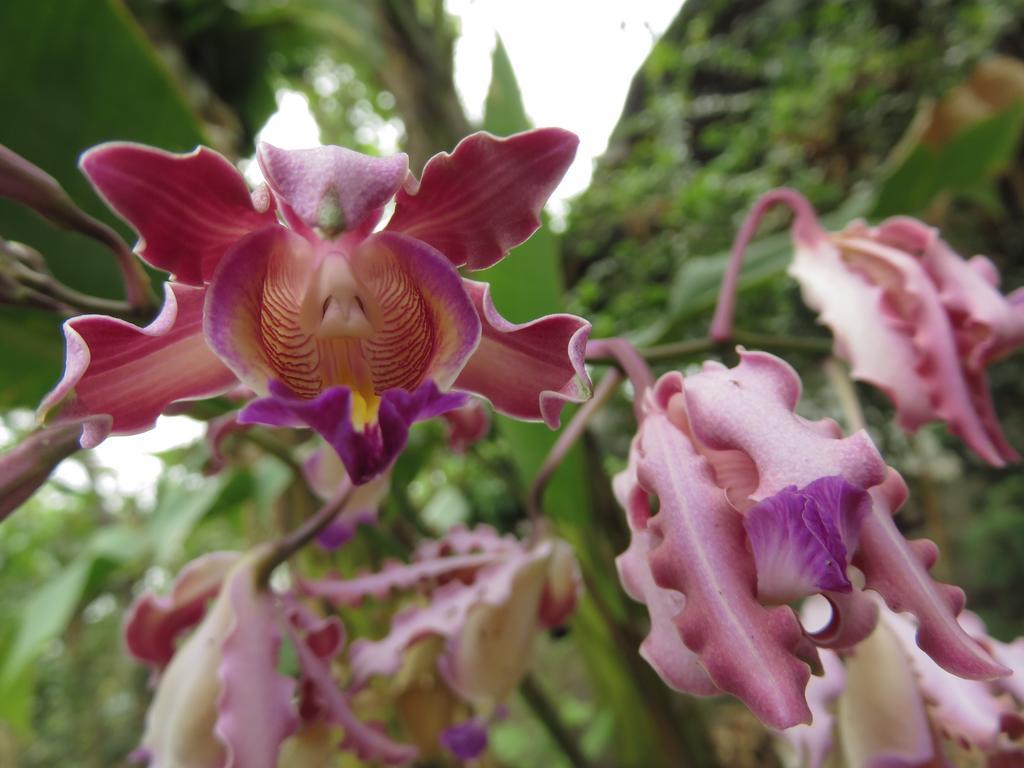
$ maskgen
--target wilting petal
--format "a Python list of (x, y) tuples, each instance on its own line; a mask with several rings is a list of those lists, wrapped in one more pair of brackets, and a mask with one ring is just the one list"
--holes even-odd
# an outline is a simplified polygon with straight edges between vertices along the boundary
[(104, 435), (110, 430), (110, 416), (98, 415), (37, 428), (19, 443), (0, 457), (0, 522), (34, 494), (60, 462), (81, 448), (80, 443), (87, 429)]
[(525, 324), (512, 324), (499, 315), (490, 298), (488, 284), (465, 280), (464, 285), (479, 314), (483, 329), (480, 344), (455, 382), (455, 386), (486, 397), (498, 411), (522, 420), (542, 420), (551, 428), (558, 427), (560, 412), (565, 404), (583, 402), (590, 397), (591, 383), (584, 364), (585, 347), (591, 328), (588, 322), (576, 316), (565, 314), (550, 315)]
[(695, 653), (684, 644), (673, 619), (681, 613), (685, 599), (678, 591), (659, 587), (652, 576), (649, 559), (650, 553), (656, 543), (654, 537), (633, 520), (646, 520), (650, 513), (648, 498), (636, 480), (636, 450), (630, 452), (630, 465), (614, 479), (613, 485), (618, 502), (628, 511), (633, 504), (643, 506), (627, 515), (631, 531), (631, 540), (629, 548), (616, 558), (616, 565), (622, 587), (630, 597), (646, 605), (650, 619), (650, 630), (640, 646), (640, 655), (648, 662), (667, 685), (677, 691), (694, 695), (708, 696), (722, 693), (711, 680)]
[(433, 381), (428, 381), (412, 392), (396, 389), (382, 393), (376, 423), (367, 424), (362, 431), (353, 426), (351, 391), (346, 387), (333, 387), (311, 400), (297, 397), (281, 382), (275, 381), (270, 384), (270, 396), (250, 403), (240, 412), (239, 421), (243, 423), (261, 423), (276, 426), (307, 426), (318, 432), (337, 452), (355, 484), (366, 483), (388, 468), (406, 444), (409, 428), (414, 422), (434, 417), (465, 402), (465, 395), (458, 393), (441, 393)]
[(399, 190), (394, 213), (387, 227), (389, 231), (402, 232), (430, 244), (446, 255), (455, 266), (467, 265), (471, 269), (483, 269), (499, 261), (510, 249), (526, 240), (539, 227), (541, 210), (574, 158), (578, 142), (576, 135), (560, 129), (546, 128), (526, 132), (502, 139), (483, 133), (476, 133), (460, 142), (451, 154), (441, 153), (427, 163), (417, 190)]
[(140, 328), (121, 320), (99, 315), (78, 316), (64, 323), (67, 351), (67, 360), (63, 378), (41, 403), (38, 417), (43, 418), (56, 407), (61, 419), (106, 414), (112, 417), (109, 430), (88, 424), (83, 431), (82, 446), (90, 449), (102, 441), (108, 433), (131, 434), (151, 428), (162, 411), (172, 402), (212, 396), (228, 389), (236, 382), (235, 377), (209, 348), (202, 335), (204, 289), (168, 282), (165, 288), (165, 302), (162, 311), (150, 325)]
[(825, 477), (799, 490), (791, 486), (760, 502), (745, 513), (744, 524), (756, 562), (759, 599), (782, 604), (823, 591), (850, 592), (852, 587), (846, 572), (848, 553), (855, 549), (857, 532), (870, 502), (866, 493), (839, 477)]
[[(684, 386), (686, 411), (694, 434), (702, 443), (715, 450), (738, 450), (750, 457), (757, 472), (759, 483), (751, 498), (758, 501), (773, 495), (789, 485), (803, 486), (823, 477), (840, 476), (853, 485), (865, 489), (880, 483), (885, 475), (885, 463), (864, 430), (842, 439), (833, 422), (809, 422), (794, 414), (802, 385), (796, 372), (781, 359), (763, 352), (752, 352), (739, 348), (740, 363), (732, 369), (708, 365), (698, 374), (686, 377)], [(659, 386), (658, 398), (667, 405), (672, 392)]]
[(675, 621), (685, 645), (697, 654), (715, 685), (741, 698), (764, 723), (780, 729), (811, 720), (803, 694), (810, 670), (793, 655), (802, 635), (799, 623), (789, 607), (765, 608), (755, 598), (755, 571), (747, 550), (741, 515), (732, 509), (714, 482), (707, 461), (697, 454), (691, 442), (661, 411), (647, 414), (642, 426), (638, 477), (643, 489), (659, 498), (659, 512), (648, 521), (648, 529), (659, 542), (650, 555), (651, 572), (658, 587), (680, 591), (686, 598)]
[(805, 768), (822, 768), (833, 749), (835, 719), (832, 711), (834, 703), (845, 688), (845, 671), (839, 658), (833, 651), (820, 654), (825, 672), (820, 676), (812, 676), (807, 685), (806, 696), (813, 718), (811, 724), (801, 724), (781, 731), (781, 735), (793, 748), (796, 758), (795, 764)]
[(213, 552), (202, 556), (186, 565), (175, 578), (168, 595), (160, 596), (147, 593), (139, 597), (128, 611), (124, 625), (124, 639), (127, 650), (138, 659), (158, 669), (164, 667), (174, 656), (178, 634), (200, 621), (206, 612), (206, 603), (220, 592), (222, 582), (242, 555), (235, 552)]
[(968, 679), (988, 679), (1008, 674), (1009, 670), (994, 661), (957, 623), (956, 616), (963, 608), (964, 596), (961, 589), (934, 581), (927, 573), (938, 557), (937, 547), (928, 540), (906, 541), (895, 526), (892, 516), (906, 498), (906, 487), (898, 473), (891, 469), (884, 484), (869, 491), (873, 500), (869, 513), (862, 524), (860, 548), (853, 562), (864, 572), (867, 588), (876, 590), (894, 612), (907, 611), (913, 614), (918, 622), (917, 642), (921, 649), (947, 671)]
[(363, 761), (396, 765), (408, 762), (416, 757), (416, 751), (413, 747), (395, 742), (382, 731), (359, 720), (353, 712), (345, 696), (332, 676), (329, 660), (318, 655), (290, 622), (288, 626), (303, 678), (303, 685), (313, 691), (323, 711), (327, 723), (340, 726), (345, 730), (341, 748), (352, 751)]
[(217, 703), (218, 714), (215, 732), (226, 748), (225, 768), (276, 768), (281, 745), (297, 728), (297, 718), (291, 705), (296, 682), (276, 671), (282, 636), (279, 617), (271, 594), (260, 590), (256, 583), (256, 564), (263, 555), (258, 551), (246, 558), (225, 584), (223, 594), (227, 595), (234, 618), (230, 629), (224, 638), (217, 673), (220, 683), (220, 693)]
[(142, 145), (126, 143), (111, 143), (92, 148), (81, 157), (80, 167), (109, 205), (131, 224), (141, 238), (136, 250), (149, 264), (173, 274), (178, 281), (198, 286), (208, 280), (222, 255), (236, 241), (247, 233), (276, 222), (274, 210), (255, 208), (244, 179), (231, 163), (214, 151), (202, 146), (187, 154), (173, 154)]
[(542, 626), (549, 629), (561, 627), (576, 609), (582, 588), (582, 578), (577, 560), (572, 548), (566, 541), (559, 539), (551, 539), (552, 551), (547, 576), (538, 610), (538, 620)]
[(331, 765), (338, 750), (339, 730), (321, 722), (302, 725), (298, 731), (287, 739), (282, 745), (278, 759), (277, 768), (326, 768)]
[(486, 725), (478, 719), (471, 719), (445, 729), (440, 736), (441, 744), (462, 761), (472, 760), (479, 756), (487, 748), (488, 740)]
[(922, 698), (906, 656), (892, 632), (884, 622), (879, 622), (875, 632), (851, 651), (846, 661), (846, 689), (839, 699), (837, 714), (839, 738), (847, 765), (868, 768), (927, 768), (932, 765), (935, 749)]
[(304, 224), (330, 238), (343, 232), (373, 227), (386, 203), (396, 194), (408, 175), (408, 157), (403, 153), (384, 158), (376, 158), (337, 146), (323, 146), (311, 149), (282, 150), (264, 142), (258, 147), (258, 161), (271, 189)]

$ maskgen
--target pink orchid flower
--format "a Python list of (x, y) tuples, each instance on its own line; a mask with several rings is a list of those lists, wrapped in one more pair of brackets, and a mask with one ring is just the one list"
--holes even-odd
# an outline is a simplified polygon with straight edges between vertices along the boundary
[[(331, 675), (331, 661), (344, 643), (344, 630), (336, 617), (322, 620), (291, 594), (259, 589), (254, 576), (268, 550), (258, 549), (246, 554), (227, 552), (209, 553), (186, 566), (175, 580), (168, 596), (142, 595), (131, 608), (124, 627), (127, 650), (153, 669), (156, 687), (138, 757), (149, 761), (151, 768), (295, 768), (322, 766), (324, 751), (337, 752), (336, 728), (345, 731), (339, 746), (374, 764), (405, 764), (416, 756), (415, 748), (392, 741), (382, 731), (359, 720)], [(280, 645), (286, 635), (295, 651), (299, 670), (297, 679), (278, 672)], [(187, 630), (193, 630), (180, 646), (176, 641)]]
[[(556, 426), (563, 403), (585, 400), (591, 386), (581, 359), (590, 324), (575, 316), (560, 314), (517, 325), (503, 319), (491, 303), (487, 284), (463, 279), (457, 269), (479, 270), (493, 265), (538, 228), (540, 210), (574, 157), (578, 138), (560, 129), (540, 129), (501, 139), (479, 132), (429, 161), (419, 182), (408, 172), (406, 155), (375, 159), (334, 145), (290, 152), (262, 144), (257, 156), (269, 186), (251, 194), (236, 168), (206, 147), (182, 156), (124, 142), (99, 146), (84, 154), (80, 166), (101, 195), (141, 235), (137, 251), (148, 264), (171, 273), (161, 314), (145, 329), (104, 316), (81, 316), (66, 322), (67, 362), (64, 378), (40, 405), (41, 418), (56, 409), (62, 419), (107, 413), (111, 428), (88, 427), (82, 445), (92, 447), (107, 435), (145, 431), (170, 403), (221, 393), (241, 382), (262, 396), (242, 410), (241, 421), (314, 428), (337, 450), (354, 482), (363, 483), (387, 467), (405, 443), (409, 425), (464, 403), (464, 395), (445, 392), (452, 387), (481, 395), (506, 415)], [(385, 206), (394, 199), (394, 212), (385, 227), (377, 231)]]
[(796, 254), (788, 271), (800, 283), (805, 301), (834, 333), (836, 355), (851, 364), (853, 377), (881, 388), (895, 404), (900, 425), (910, 432), (930, 421), (941, 420), (983, 459), (997, 467), (1020, 458), (1005, 440), (991, 399), (986, 372), (987, 366), (1024, 344), (1024, 288), (1005, 296), (999, 292), (999, 274), (992, 262), (981, 255), (965, 261), (941, 239), (937, 230), (913, 218), (894, 217), (873, 228), (857, 220), (838, 233), (824, 231), (808, 201), (794, 190), (782, 189), (768, 193), (758, 201), (738, 236), (712, 328), (713, 337), (725, 340), (731, 332), (736, 283), (743, 252), (764, 212), (777, 203), (791, 207), (795, 215), (792, 233)]
[(979, 617), (965, 610), (959, 622), (970, 635), (1013, 668), (1015, 677), (989, 682), (966, 680), (949, 674), (923, 653), (914, 641), (915, 623), (912, 618), (879, 605), (880, 621), (871, 635), (855, 647), (843, 652), (823, 651), (824, 675), (812, 681), (807, 690), (815, 721), (809, 726), (798, 726), (781, 732), (790, 753), (804, 768), (823, 768), (832, 752), (841, 751), (846, 764), (876, 768), (928, 768), (948, 764), (943, 743), (948, 742), (976, 757), (987, 758), (985, 765), (1020, 765), (1024, 760), (1024, 704), (1019, 687), (1009, 684), (1024, 672), (1024, 660), (1019, 651), (1024, 638), (1008, 646), (988, 636)]
[[(802, 385), (795, 371), (773, 355), (740, 349), (740, 363), (734, 369), (708, 362), (694, 375), (666, 373), (644, 395), (642, 420), (630, 454), (629, 467), (615, 479), (616, 496), (626, 510), (633, 537), (630, 547), (617, 561), (625, 590), (648, 606), (652, 628), (640, 651), (671, 688), (701, 696), (725, 691), (739, 697), (764, 723), (780, 729), (811, 720), (804, 693), (812, 667), (820, 666), (817, 648), (850, 648), (868, 636), (877, 622), (877, 605), (859, 586), (879, 592), (890, 607), (914, 614), (919, 646), (946, 670), (969, 679), (987, 679), (1008, 673), (955, 620), (965, 601), (961, 590), (933, 581), (927, 573), (938, 554), (931, 541), (906, 542), (891, 519), (906, 497), (906, 487), (897, 473), (886, 465), (864, 430), (846, 438), (833, 420), (808, 421), (795, 413)], [(809, 633), (787, 603), (815, 594), (825, 595), (833, 610), (828, 623)]]
[(339, 605), (355, 605), (368, 596), (382, 598), (395, 591), (423, 592), (430, 601), (404, 609), (394, 616), (389, 634), (377, 641), (359, 640), (352, 644), (350, 656), (355, 684), (364, 683), (376, 676), (395, 677), (406, 657), (432, 639), (440, 641), (426, 659), (440, 675), (449, 691), (471, 707), (479, 716), (454, 725), (442, 734), (443, 741), (465, 760), (487, 743), (482, 731), (500, 703), (516, 689), (528, 667), (533, 639), (539, 631), (563, 626), (575, 608), (581, 585), (575, 557), (565, 541), (548, 539), (529, 548), (512, 536), (501, 536), (485, 525), (471, 530), (456, 528), (440, 539), (420, 545), (410, 563), (392, 563), (379, 572), (348, 579), (329, 579), (303, 584), (304, 592)]

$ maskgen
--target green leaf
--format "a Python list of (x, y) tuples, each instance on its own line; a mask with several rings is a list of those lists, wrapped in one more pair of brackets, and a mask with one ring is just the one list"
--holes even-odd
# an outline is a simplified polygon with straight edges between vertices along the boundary
[(917, 146), (893, 171), (880, 187), (877, 201), (872, 212), (872, 217), (881, 218), (897, 214), (914, 214), (926, 208), (940, 193), (947, 192), (956, 194), (973, 193), (982, 188), (995, 176), (1013, 166), (1024, 125), (1024, 105), (1017, 104), (993, 116), (977, 122), (954, 137), (938, 151), (923, 145)]
[[(204, 141), (200, 124), (178, 88), (120, 2), (113, 0), (63, 0), (59, 3), (7, 0), (0, 4), (0, 25), (5, 37), (0, 49), (0, 69), (5, 75), (0, 141), (53, 175), (81, 207), (118, 228), (132, 242), (131, 232), (104, 206), (76, 167), (79, 154), (91, 146), (107, 140), (136, 140), (172, 150), (187, 150)], [(4, 308), (0, 313), (0, 407), (34, 404), (59, 378), (64, 352), (59, 318), (36, 311)], [(0, 236), (29, 244), (42, 252), (57, 277), (77, 289), (103, 296), (118, 296), (122, 286), (114, 259), (103, 247), (83, 237), (51, 228), (35, 215), (8, 201), (0, 201)]]
[(211, 478), (205, 478), (198, 488), (190, 484), (163, 484), (157, 506), (147, 527), (147, 535), (154, 549), (156, 562), (166, 564), (178, 558), (182, 551), (184, 543), (192, 529), (216, 504), (230, 480), (230, 473), (224, 473)]
[(522, 101), (520, 90), (509, 57), (499, 35), (492, 57), (492, 77), (486, 99), (485, 106), (484, 129), (498, 136), (506, 136), (531, 128), (531, 122), (526, 114)]
[(63, 633), (81, 598), (91, 570), (92, 558), (84, 553), (52, 579), (34, 591), (29, 597), (22, 608), (18, 631), (9, 649), (0, 672), (0, 699), (9, 687), (18, 685), (23, 671), (45, 648), (48, 643)]

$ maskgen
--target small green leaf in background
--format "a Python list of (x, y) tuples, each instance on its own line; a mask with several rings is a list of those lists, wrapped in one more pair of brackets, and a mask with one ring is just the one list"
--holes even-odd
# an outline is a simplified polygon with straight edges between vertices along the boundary
[(993, 116), (980, 121), (961, 132), (938, 150), (919, 144), (881, 184), (872, 216), (878, 218), (899, 214), (913, 214), (922, 211), (941, 193), (972, 193), (985, 186), (993, 177), (1006, 170), (1014, 164), (1024, 125), (1024, 104), (1017, 104)]
[[(203, 130), (179, 89), (129, 15), (117, 0), (63, 0), (59, 2), (6, 0), (0, 4), (0, 28), (3, 32), (0, 60), (4, 81), (0, 142), (53, 175), (82, 208), (120, 229), (131, 244), (135, 237), (100, 201), (76, 167), (79, 154), (91, 146), (108, 140), (134, 140), (177, 151), (188, 150), (204, 141)], [(34, 406), (59, 377), (63, 358), (63, 340), (58, 317), (24, 309), (0, 307), (0, 406)], [(78, 290), (104, 296), (118, 296), (122, 286), (114, 259), (99, 245), (83, 237), (51, 228), (35, 215), (7, 201), (0, 201), (0, 236), (36, 247), (45, 257), (57, 277)]]

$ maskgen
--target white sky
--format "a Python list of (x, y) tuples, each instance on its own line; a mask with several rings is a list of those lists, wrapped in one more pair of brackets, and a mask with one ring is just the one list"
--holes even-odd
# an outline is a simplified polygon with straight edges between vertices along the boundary
[[(469, 117), (479, 122), (491, 76), (491, 57), (497, 34), (502, 38), (520, 86), (527, 113), (537, 126), (559, 126), (575, 132), (582, 139), (577, 158), (552, 198), (553, 213), (564, 215), (567, 200), (587, 188), (595, 159), (602, 154), (622, 107), (632, 76), (683, 3), (676, 0), (447, 0), (448, 10), (461, 19), (462, 33), (455, 50), (456, 84)], [(139, 435), (110, 438), (93, 452), (97, 463), (115, 469), (115, 478), (103, 491), (111, 497), (121, 494), (150, 496), (162, 465), (152, 454), (196, 440), (205, 431), (202, 425), (185, 417), (162, 417), (153, 431)], [(287, 150), (319, 145), (320, 135), (303, 94), (284, 91), (278, 93), (278, 110), (258, 137)], [(58, 477), (72, 484), (84, 481), (84, 470), (73, 458), (58, 467)], [(395, 151), (395, 132), (386, 125), (379, 136), (382, 151)], [(242, 163), (247, 177), (254, 184), (262, 180), (255, 162)]]

